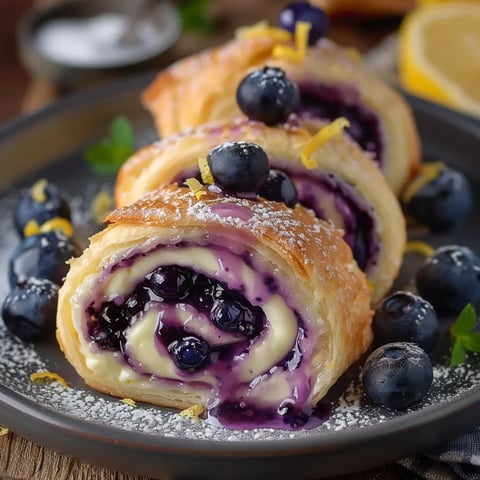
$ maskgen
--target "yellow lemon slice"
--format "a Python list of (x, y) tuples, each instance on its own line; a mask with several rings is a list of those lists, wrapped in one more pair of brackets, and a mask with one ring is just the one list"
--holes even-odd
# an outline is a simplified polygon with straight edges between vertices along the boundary
[(412, 93), (480, 117), (480, 3), (463, 1), (459, 2), (420, 6), (407, 15), (401, 25), (399, 35), (399, 75), (402, 86)]

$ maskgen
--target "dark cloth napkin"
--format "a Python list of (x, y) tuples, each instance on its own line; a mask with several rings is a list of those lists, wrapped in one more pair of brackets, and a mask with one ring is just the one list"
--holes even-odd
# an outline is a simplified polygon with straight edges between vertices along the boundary
[(448, 442), (439, 448), (433, 449), (423, 454), (402, 459), (398, 463), (412, 472), (419, 477), (426, 480), (480, 480), (480, 428), (477, 428), (471, 432), (460, 436)]

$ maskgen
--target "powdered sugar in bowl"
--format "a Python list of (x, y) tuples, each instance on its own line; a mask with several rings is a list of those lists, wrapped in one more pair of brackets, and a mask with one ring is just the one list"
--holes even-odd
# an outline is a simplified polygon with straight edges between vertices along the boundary
[[(19, 28), (19, 43), (22, 60), (33, 74), (61, 84), (72, 84), (92, 74), (104, 73), (114, 70), (137, 67), (157, 58), (171, 46), (179, 37), (181, 30), (178, 12), (169, 2), (158, 0), (74, 0), (67, 2), (62, 2), (50, 8), (34, 11), (21, 22)], [(133, 24), (132, 16), (136, 17)]]

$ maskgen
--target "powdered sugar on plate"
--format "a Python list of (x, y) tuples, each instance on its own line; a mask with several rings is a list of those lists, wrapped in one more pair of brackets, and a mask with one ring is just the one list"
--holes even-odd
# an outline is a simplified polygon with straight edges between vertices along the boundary
[[(434, 382), (428, 396), (420, 406), (400, 412), (390, 411), (374, 405), (364, 396), (360, 381), (361, 368), (355, 367), (352, 379), (342, 394), (332, 401), (330, 415), (320, 427), (310, 430), (287, 431), (267, 429), (239, 430), (228, 430), (203, 421), (199, 424), (180, 416), (178, 411), (138, 403), (134, 406), (91, 390), (81, 382), (66, 363), (55, 343), (40, 347), (25, 344), (12, 336), (2, 325), (0, 329), (0, 376), (3, 388), (21, 394), (39, 406), (46, 407), (76, 419), (144, 434), (153, 434), (165, 437), (227, 441), (255, 441), (290, 438), (301, 438), (328, 432), (363, 428), (436, 405), (450, 402), (478, 388), (480, 381), (480, 356), (471, 354), (468, 364), (456, 368), (437, 364), (434, 368)], [(70, 387), (66, 388), (57, 382), (31, 382), (30, 374), (42, 371), (53, 371), (66, 379)]]

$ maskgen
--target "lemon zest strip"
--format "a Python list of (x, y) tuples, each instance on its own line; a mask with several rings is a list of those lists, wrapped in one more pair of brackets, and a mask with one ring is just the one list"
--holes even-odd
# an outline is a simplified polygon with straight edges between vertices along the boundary
[(198, 163), (202, 180), (205, 184), (214, 184), (214, 179), (212, 175), (208, 164), (207, 159), (205, 156), (200, 156), (198, 159)]
[(23, 232), (25, 237), (32, 236), (38, 234), (40, 231), (40, 227), (38, 223), (34, 220), (32, 219), (27, 222), (27, 223), (24, 228)]
[(0, 436), (4, 436), (8, 434), (9, 433), (9, 429), (5, 428), (7, 427), (1, 427), (0, 425)]
[(280, 28), (269, 26), (266, 21), (262, 21), (250, 26), (242, 27), (236, 30), (235, 37), (240, 39), (245, 38), (268, 37), (272, 38), (273, 41), (278, 42), (283, 42), (287, 43), (291, 41), (292, 37), (291, 33), (286, 30)]
[(276, 45), (273, 50), (272, 54), (274, 58), (297, 61), (303, 61), (307, 52), (308, 38), (311, 27), (311, 23), (307, 22), (296, 22), (295, 26), (294, 41), (295, 45), (294, 47), (282, 45)]
[(204, 195), (207, 193), (204, 189), (204, 185), (203, 185), (195, 178), (189, 178), (183, 181), (195, 196), (198, 200), (199, 199)]
[(413, 253), (422, 255), (426, 257), (431, 257), (434, 253), (435, 249), (428, 244), (422, 241), (411, 241), (406, 244), (405, 250), (405, 254)]
[(68, 383), (59, 375), (53, 372), (47, 371), (43, 372), (39, 372), (33, 373), (30, 376), (30, 380), (33, 382), (41, 382), (47, 380), (56, 381), (62, 385), (63, 387), (68, 388)]
[(192, 419), (194, 421), (197, 423), (201, 422), (200, 416), (205, 412), (205, 409), (203, 405), (199, 404), (195, 404), (183, 410), (179, 413), (180, 416)]
[(301, 160), (307, 169), (312, 169), (317, 167), (317, 163), (311, 156), (313, 152), (327, 143), (332, 138), (342, 133), (344, 129), (350, 126), (349, 120), (341, 116), (329, 124), (321, 128), (306, 144), (302, 150), (301, 155)]
[(130, 398), (124, 398), (123, 397), (122, 402), (132, 407), (137, 407), (136, 401)]
[(48, 185), (48, 181), (45, 179), (40, 179), (32, 185), (30, 189), (30, 194), (33, 200), (39, 203), (43, 203), (46, 202), (47, 198), (45, 191), (46, 186)]
[(44, 233), (56, 230), (60, 230), (68, 236), (73, 236), (73, 228), (71, 223), (69, 220), (59, 217), (55, 217), (48, 220), (40, 226), (34, 219), (28, 221), (24, 228), (24, 236), (26, 237), (36, 235), (40, 233)]
[(403, 203), (408, 203), (415, 195), (418, 191), (433, 180), (438, 177), (441, 171), (446, 165), (442, 162), (427, 162), (422, 165), (420, 171), (413, 179), (408, 185), (405, 191), (402, 196)]

